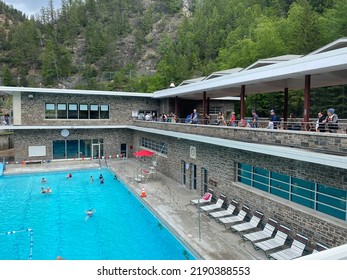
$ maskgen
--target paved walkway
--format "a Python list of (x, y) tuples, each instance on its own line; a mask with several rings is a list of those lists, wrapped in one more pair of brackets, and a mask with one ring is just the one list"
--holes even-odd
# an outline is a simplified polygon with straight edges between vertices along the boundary
[[(181, 240), (194, 250), (202, 259), (225, 260), (243, 260), (266, 259), (265, 254), (260, 251), (255, 251), (250, 242), (246, 242), (237, 234), (225, 229), (225, 227), (214, 220), (209, 218), (203, 213), (200, 214), (200, 238), (199, 235), (199, 214), (197, 209), (189, 200), (198, 198), (197, 194), (158, 172), (143, 185), (134, 180), (134, 171), (139, 162), (131, 158), (125, 160), (113, 160), (108, 162), (110, 169), (116, 173), (120, 179), (130, 187), (134, 192), (140, 196), (143, 186), (147, 194), (147, 198), (142, 198), (145, 203), (174, 231), (180, 236)], [(64, 161), (39, 164), (25, 165), (18, 164), (8, 165), (5, 174), (48, 171), (52, 170), (69, 171), (82, 168), (99, 168), (98, 161)]]

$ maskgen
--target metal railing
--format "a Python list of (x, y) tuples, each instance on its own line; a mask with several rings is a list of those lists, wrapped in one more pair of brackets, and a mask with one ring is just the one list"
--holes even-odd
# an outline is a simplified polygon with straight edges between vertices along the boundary
[[(338, 124), (334, 127), (326, 123), (320, 123), (318, 126), (316, 119), (305, 123), (301, 118), (296, 121), (284, 121), (282, 118), (280, 122), (279, 120), (275, 125), (276, 129), (283, 130), (299, 131), (314, 132), (346, 133), (347, 133), (347, 119), (340, 119)], [(217, 119), (199, 119), (197, 123), (193, 124), (185, 119), (181, 118), (171, 118), (169, 117), (165, 119), (161, 119), (147, 120), (148, 122), (161, 123), (182, 124), (203, 125), (207, 125), (233, 128), (234, 127), (238, 127), (270, 129), (275, 129), (271, 125), (269, 120), (263, 118), (259, 119), (257, 128), (253, 126), (249, 118), (242, 122), (238, 119), (233, 125), (229, 120), (225, 120), (224, 123), (220, 123)], [(139, 121), (147, 121), (142, 119)]]

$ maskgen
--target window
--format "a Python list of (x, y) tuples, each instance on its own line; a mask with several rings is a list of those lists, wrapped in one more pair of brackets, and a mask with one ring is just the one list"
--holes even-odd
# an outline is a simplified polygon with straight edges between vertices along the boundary
[(202, 168), (201, 175), (202, 173), (202, 181), (201, 179), (202, 184), (202, 188), (203, 192), (202, 194), (207, 192), (208, 190), (208, 169), (206, 168)]
[(162, 154), (167, 155), (168, 151), (167, 148), (167, 144), (163, 142), (158, 142), (158, 141), (146, 138), (144, 138), (144, 137), (140, 139), (140, 146), (145, 147), (143, 148), (148, 148), (152, 150)]
[(78, 119), (78, 105), (76, 104), (71, 104), (71, 102), (68, 106), (68, 118), (71, 119)]
[(289, 199), (290, 179), (290, 177), (289, 176), (274, 172), (271, 172), (270, 187), (270, 193), (281, 197), (287, 199)]
[(109, 105), (100, 105), (100, 119), (109, 119)]
[(242, 163), (238, 163), (237, 177), (237, 181), (249, 186), (256, 188), (280, 197), (307, 207), (327, 214), (343, 220), (347, 220), (347, 191), (305, 180), (293, 177), (283, 174), (275, 172), (271, 172), (261, 168)]
[(70, 104), (62, 103), (45, 103), (45, 118), (48, 119), (109, 119), (109, 105), (103, 104), (104, 105), (94, 104), (90, 105), (86, 104), (68, 103)]
[(238, 181), (250, 186), (252, 186), (252, 182), (251, 177), (252, 179), (252, 166), (245, 164), (239, 163), (238, 166)]
[(56, 119), (56, 105), (53, 103), (46, 103), (45, 106), (45, 118), (48, 119)]
[(269, 171), (260, 168), (254, 167), (253, 182), (253, 187), (260, 189), (264, 191), (269, 191)]
[(79, 107), (79, 119), (87, 119), (89, 118), (88, 109), (88, 105), (86, 104), (80, 104)]
[(67, 117), (67, 105), (63, 103), (58, 103), (57, 106), (57, 118), (60, 119), (66, 119)]
[(94, 148), (94, 153), (103, 156), (103, 139), (84, 140), (80, 140), (54, 140), (52, 144), (53, 150), (53, 159), (75, 159), (82, 158), (82, 159), (91, 157)]
[(99, 119), (99, 105), (98, 105), (92, 104), (94, 105), (90, 105), (90, 119)]

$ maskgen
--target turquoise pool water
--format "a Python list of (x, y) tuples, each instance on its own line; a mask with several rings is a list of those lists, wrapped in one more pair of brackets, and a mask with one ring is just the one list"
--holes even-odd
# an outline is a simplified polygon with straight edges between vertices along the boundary
[[(71, 172), (73, 178), (65, 179), (66, 173), (47, 173), (12, 176), (4, 176), (0, 178), (0, 260), (26, 260), (31, 258), (38, 260), (51, 260), (59, 256), (69, 260), (173, 260), (196, 259), (138, 199), (119, 181), (114, 179), (113, 174), (107, 170), (84, 170)], [(93, 216), (87, 219), (84, 212), (90, 208), (96, 210)], [(54, 192), (47, 194), (41, 194), (41, 187), (50, 187)], [(104, 184), (99, 184), (99, 176), (101, 172), (105, 180)], [(47, 179), (47, 183), (40, 183), (43, 177)], [(94, 181), (90, 183), (90, 176), (94, 176)]]

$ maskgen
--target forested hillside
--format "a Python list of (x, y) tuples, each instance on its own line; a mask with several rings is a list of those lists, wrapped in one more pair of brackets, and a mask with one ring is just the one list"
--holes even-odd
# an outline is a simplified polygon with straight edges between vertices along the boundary
[[(186, 79), (207, 75), (214, 71), (247, 66), (259, 59), (288, 54), (306, 54), (336, 39), (347, 35), (347, 0), (135, 0), (62, 0), (62, 9), (55, 9), (50, 0), (40, 14), (26, 20), (21, 13), (10, 9), (0, 1), (0, 79), (3, 85), (32, 86), (57, 86), (73, 88), (149, 92), (168, 87), (171, 82), (177, 84)], [(313, 112), (324, 109), (320, 104), (335, 106), (340, 114), (347, 116), (347, 109), (344, 101), (347, 97), (346, 87), (337, 87), (329, 90), (329, 98), (326, 97), (326, 89), (318, 90), (311, 103)], [(272, 94), (270, 98), (260, 95), (247, 98), (247, 110), (254, 108), (264, 108), (281, 107), (282, 98), (280, 94)], [(299, 116), (302, 112), (302, 95), (291, 91), (291, 110)]]

